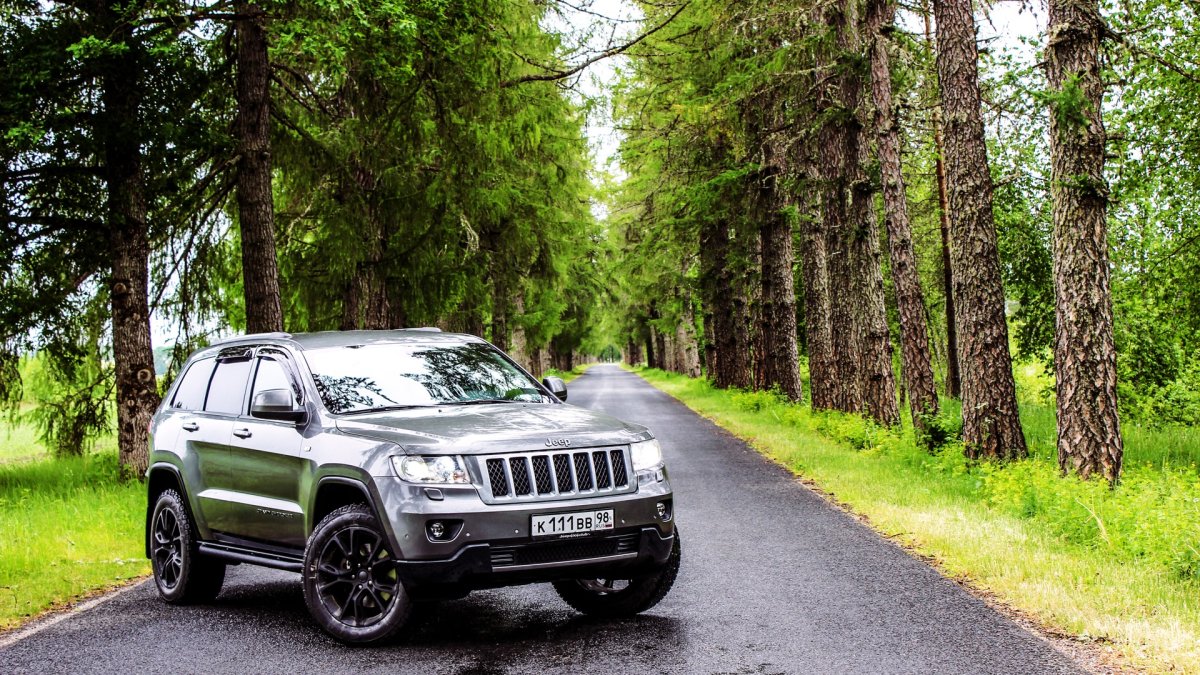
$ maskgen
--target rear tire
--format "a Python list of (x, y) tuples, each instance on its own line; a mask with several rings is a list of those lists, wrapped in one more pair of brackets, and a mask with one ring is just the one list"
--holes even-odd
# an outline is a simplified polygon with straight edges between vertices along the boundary
[(223, 563), (199, 554), (196, 534), (183, 498), (174, 490), (166, 490), (158, 496), (152, 515), (150, 536), (151, 564), (156, 585), (161, 598), (171, 604), (191, 604), (212, 601), (221, 592), (227, 566)]
[(648, 610), (658, 604), (671, 589), (677, 576), (681, 560), (681, 547), (679, 531), (677, 527), (671, 553), (665, 566), (655, 573), (630, 580), (602, 579), (573, 579), (554, 582), (553, 586), (562, 599), (573, 608), (582, 613), (602, 618), (618, 618), (632, 616)]
[(356, 504), (337, 509), (324, 518), (314, 530), (305, 550), (303, 585), (305, 602), (313, 618), (328, 634), (345, 643), (358, 645), (384, 642), (395, 636), (404, 626), (412, 611), (412, 601), (399, 578), (395, 557), (389, 549), (386, 536), (372, 512), (366, 505)]

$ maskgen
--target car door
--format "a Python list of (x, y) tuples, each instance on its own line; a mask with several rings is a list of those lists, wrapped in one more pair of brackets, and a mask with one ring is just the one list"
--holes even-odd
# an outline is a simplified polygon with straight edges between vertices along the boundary
[[(229, 452), (229, 442), (236, 418), (244, 402), (252, 361), (248, 350), (242, 348), (223, 352), (213, 359), (208, 359), (211, 368), (202, 404), (199, 409), (190, 411), (182, 421), (180, 439), (177, 445), (190, 472), (188, 483), (195, 491), (194, 506), (199, 510), (205, 526), (211, 531), (222, 532), (227, 531), (237, 510)], [(188, 381), (181, 384), (181, 391)]]
[(289, 389), (298, 403), (302, 402), (301, 389), (289, 356), (281, 349), (263, 348), (256, 355), (250, 392), (246, 406), (233, 426), (230, 448), (234, 487), (241, 496), (241, 505), (234, 533), (244, 538), (293, 547), (302, 547), (305, 542), (303, 510), (300, 505), (300, 489), (304, 467), (301, 454), (303, 440), (302, 427), (293, 421), (261, 419), (252, 416), (248, 410), (257, 393), (272, 389)]

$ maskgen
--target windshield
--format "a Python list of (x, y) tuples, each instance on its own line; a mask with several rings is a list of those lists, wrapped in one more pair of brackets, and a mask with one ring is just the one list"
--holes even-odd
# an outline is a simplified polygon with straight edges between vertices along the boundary
[(317, 391), (327, 409), (335, 414), (438, 405), (496, 402), (550, 402), (536, 383), (487, 344), (424, 345), (389, 343), (325, 348), (305, 351), (305, 356), (313, 375)]

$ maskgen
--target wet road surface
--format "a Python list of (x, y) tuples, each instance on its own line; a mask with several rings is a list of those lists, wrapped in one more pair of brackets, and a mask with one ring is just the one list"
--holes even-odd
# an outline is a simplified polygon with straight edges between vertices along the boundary
[(597, 366), (570, 385), (570, 402), (648, 425), (662, 441), (675, 493), (677, 519), (683, 538), (683, 565), (674, 589), (660, 605), (640, 617), (618, 621), (593, 621), (570, 610), (547, 585), (477, 592), (464, 599), (420, 608), (401, 643), (383, 648), (347, 648), (324, 636), (306, 615), (298, 575), (246, 566), (231, 567), (223, 594), (210, 606), (178, 608), (160, 602), (149, 582), (0, 650), (0, 672), (326, 672), (377, 671), (473, 674), (542, 673), (1030, 673), (1079, 672), (1074, 662), (796, 483), (785, 471), (634, 375), (612, 366)]

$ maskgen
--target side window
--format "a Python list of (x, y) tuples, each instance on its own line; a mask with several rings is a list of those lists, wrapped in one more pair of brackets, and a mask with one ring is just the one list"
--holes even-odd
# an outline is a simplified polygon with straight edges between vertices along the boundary
[(171, 402), (171, 407), (175, 409), (192, 410), (201, 410), (204, 405), (205, 394), (216, 362), (214, 358), (206, 358), (192, 363), (182, 377)]
[(249, 359), (219, 361), (212, 377), (205, 403), (204, 410), (210, 412), (233, 414), (241, 414), (243, 398), (253, 362)]
[(272, 358), (259, 358), (252, 392), (251, 399), (261, 391), (273, 389), (284, 389), (292, 391), (295, 396), (294, 389), (282, 363)]

